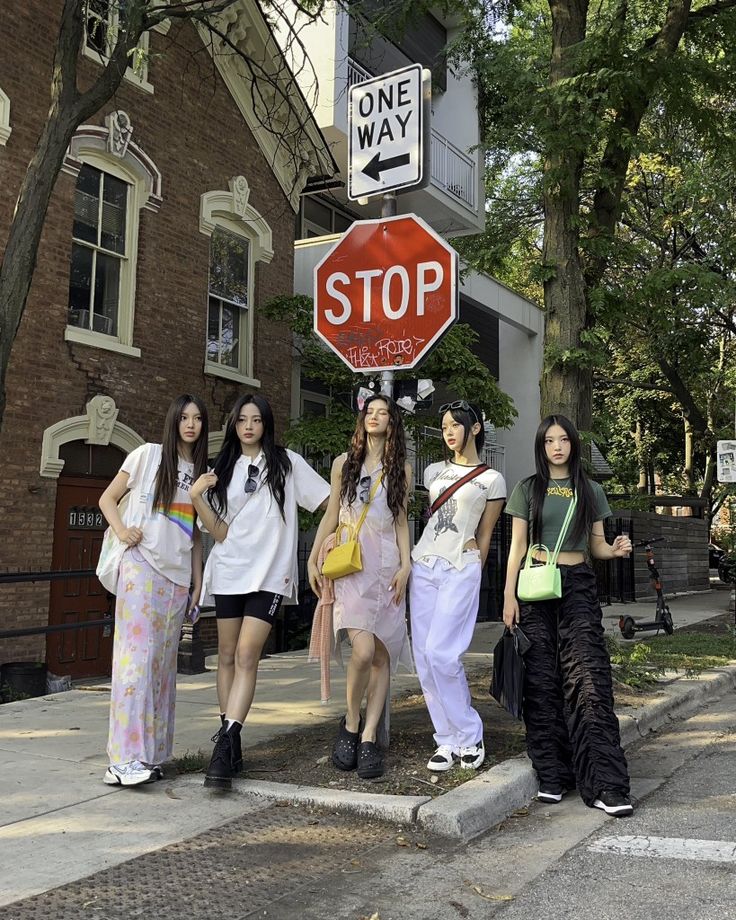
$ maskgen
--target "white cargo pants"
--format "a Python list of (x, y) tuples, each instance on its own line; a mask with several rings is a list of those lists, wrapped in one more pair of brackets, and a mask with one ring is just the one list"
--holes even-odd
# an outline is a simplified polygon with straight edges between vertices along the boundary
[(435, 730), (434, 736), (437, 746), (445, 744), (456, 750), (477, 744), (483, 737), (483, 722), (471, 703), (471, 697), (461, 657), (470, 646), (477, 617), (481, 576), (480, 553), (474, 550), (464, 553), (465, 567), (460, 571), (443, 558), (433, 557), (413, 563), (410, 585), (411, 640), (416, 667), (425, 699)]

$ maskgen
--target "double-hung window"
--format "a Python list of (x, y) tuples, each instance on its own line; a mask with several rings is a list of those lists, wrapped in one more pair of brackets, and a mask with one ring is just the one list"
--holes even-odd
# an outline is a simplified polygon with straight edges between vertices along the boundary
[[(84, 52), (85, 56), (100, 63), (104, 64), (110, 56), (116, 43), (121, 24), (125, 14), (125, 0), (85, 0), (85, 35)], [(149, 34), (144, 32), (137, 47), (132, 54), (124, 77), (148, 92), (153, 92), (153, 88), (148, 81), (148, 68)]]
[(130, 185), (124, 181), (88, 164), (83, 164), (78, 177), (75, 191), (69, 296), (69, 325), (113, 337), (118, 336), (121, 295), (121, 280), (130, 255), (126, 248)]
[(250, 244), (247, 238), (216, 225), (211, 235), (210, 245), (207, 338), (207, 362), (218, 367), (231, 369), (243, 375), (251, 375), (251, 308), (249, 292), (250, 278)]

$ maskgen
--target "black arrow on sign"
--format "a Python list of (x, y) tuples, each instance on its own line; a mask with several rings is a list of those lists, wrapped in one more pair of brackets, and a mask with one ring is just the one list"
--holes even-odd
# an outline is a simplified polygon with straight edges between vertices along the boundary
[(409, 153), (407, 153), (387, 158), (381, 161), (380, 156), (380, 151), (360, 170), (367, 176), (375, 181), (379, 181), (381, 172), (402, 166), (409, 165), (411, 158)]

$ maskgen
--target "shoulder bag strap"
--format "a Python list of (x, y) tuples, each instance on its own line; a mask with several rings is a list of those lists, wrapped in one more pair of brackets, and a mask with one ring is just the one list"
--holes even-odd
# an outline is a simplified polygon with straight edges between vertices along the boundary
[(436, 512), (460, 487), (491, 468), (484, 464), (480, 464), (443, 491), (433, 503), (430, 507), (430, 516)]
[(577, 497), (575, 492), (570, 503), (561, 529), (550, 561), (552, 565), (556, 565), (558, 557), (567, 534), (568, 529), (574, 515), (577, 503)]

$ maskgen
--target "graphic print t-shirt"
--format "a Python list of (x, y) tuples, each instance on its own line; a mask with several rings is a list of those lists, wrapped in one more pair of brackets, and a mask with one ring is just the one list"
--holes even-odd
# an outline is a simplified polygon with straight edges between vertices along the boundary
[[(462, 548), (473, 538), (488, 501), (506, 499), (506, 488), (504, 478), (498, 471), (488, 469), (460, 487), (430, 518), (419, 541), (412, 552), (412, 558), (417, 561), (427, 557), (436, 556), (446, 559), (457, 569), (462, 569), (466, 563)], [(452, 462), (440, 462), (429, 465), (425, 470), (424, 483), (429, 492), (430, 505), (450, 486), (468, 474), (472, 468)]]
[(193, 480), (193, 464), (179, 458), (177, 477), (177, 485), (171, 507), (166, 511), (161, 507), (153, 508), (156, 475), (161, 461), (161, 444), (145, 444), (131, 452), (120, 469), (129, 475), (128, 485), (130, 489), (140, 484), (141, 492), (140, 508), (134, 509), (129, 505), (125, 520), (142, 528), (143, 538), (138, 547), (144, 557), (155, 570), (178, 585), (189, 586), (191, 579), (191, 556), (195, 516), (189, 493)]

